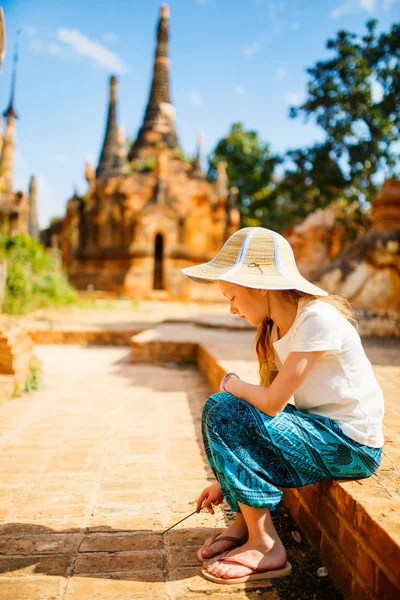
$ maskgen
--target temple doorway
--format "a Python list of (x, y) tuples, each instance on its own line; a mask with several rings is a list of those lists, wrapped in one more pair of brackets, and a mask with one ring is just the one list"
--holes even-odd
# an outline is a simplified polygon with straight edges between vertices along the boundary
[(154, 273), (153, 290), (163, 290), (164, 288), (163, 266), (164, 246), (164, 239), (162, 235), (158, 233), (155, 238), (154, 261)]

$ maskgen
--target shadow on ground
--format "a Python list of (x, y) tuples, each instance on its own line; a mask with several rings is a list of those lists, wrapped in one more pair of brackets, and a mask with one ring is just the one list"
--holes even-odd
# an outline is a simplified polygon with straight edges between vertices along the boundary
[[(36, 575), (123, 580), (127, 581), (156, 583), (188, 581), (180, 585), (180, 592), (171, 597), (181, 598), (200, 597), (195, 593), (213, 595), (217, 586), (199, 577), (200, 567), (196, 555), (197, 549), (216, 529), (209, 527), (189, 527), (189, 521), (163, 535), (159, 529), (119, 529), (104, 525), (94, 527), (61, 529), (51, 528), (40, 524), (12, 522), (0, 525), (0, 572), (8, 578), (23, 578)], [(80, 349), (79, 377), (94, 377), (97, 369), (105, 369), (110, 379), (115, 378), (115, 391), (125, 385), (136, 387), (139, 400), (135, 405), (146, 412), (146, 406), (140, 406), (141, 389), (163, 392), (162, 401), (168, 404), (168, 392), (181, 392), (188, 405), (198, 448), (205, 472), (209, 474), (200, 433), (200, 424), (202, 407), (209, 393), (207, 386), (199, 375), (196, 367), (182, 367), (170, 364), (167, 390), (163, 378), (167, 367), (131, 364), (129, 349), (120, 348), (117, 354), (113, 352), (111, 360), (103, 358), (103, 350), (93, 350), (96, 361), (86, 365)], [(240, 584), (241, 598), (244, 592), (249, 600), (259, 597), (267, 597), (269, 591), (276, 590), (280, 600), (338, 600), (342, 597), (334, 588), (329, 577), (319, 577), (317, 571), (321, 564), (304, 538), (292, 535), (297, 528), (284, 506), (280, 506), (274, 517), (276, 527), (288, 551), (288, 558), (293, 565), (293, 576), (280, 580), (273, 580), (268, 587), (252, 584)], [(179, 431), (177, 439), (193, 438), (192, 431)], [(218, 587), (220, 592), (235, 594), (235, 586)], [(229, 523), (231, 515), (226, 506), (224, 522)], [(132, 411), (130, 401), (121, 405), (128, 411)], [(58, 371), (58, 363), (54, 363), (52, 375)], [(133, 598), (141, 596), (132, 592), (129, 597)], [(69, 349), (68, 357), (73, 356), (74, 350)], [(164, 502), (172, 501), (166, 496)]]
[[(155, 583), (180, 581), (198, 576), (201, 567), (195, 554), (205, 538), (215, 531), (208, 528), (189, 528), (172, 530), (164, 535), (160, 531), (148, 530), (115, 530), (111, 528), (72, 528), (58, 531), (42, 525), (15, 523), (0, 525), (1, 550), (6, 556), (0, 558), (0, 573), (12, 576), (12, 571), (29, 570), (29, 574), (40, 574), (49, 576), (84, 577)], [(236, 589), (242, 593), (249, 592), (249, 597), (254, 598), (253, 594), (257, 589), (262, 594), (273, 588), (281, 600), (342, 600), (341, 596), (328, 577), (321, 577), (317, 575), (321, 564), (302, 535), (299, 543), (292, 536), (297, 527), (285, 508), (281, 506), (274, 517), (275, 525), (288, 551), (288, 560), (293, 564), (293, 573), (289, 578), (270, 580), (270, 586), (261, 585), (256, 582), (223, 588), (201, 579), (195, 579), (188, 583), (188, 591), (209, 594), (218, 589), (231, 593)]]

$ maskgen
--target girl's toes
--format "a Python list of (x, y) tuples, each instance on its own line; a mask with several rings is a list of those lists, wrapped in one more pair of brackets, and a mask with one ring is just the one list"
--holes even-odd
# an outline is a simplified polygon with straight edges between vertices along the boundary
[(217, 576), (221, 578), (222, 578), (226, 577), (226, 573), (228, 569), (227, 568), (223, 563), (220, 563), (220, 565), (218, 569), (218, 573)]
[(216, 562), (209, 566), (207, 570), (213, 575), (217, 577), (222, 577), (224, 573), (225, 569), (225, 565), (216, 561)]
[(212, 563), (206, 563), (206, 570), (213, 575), (217, 576), (218, 565), (216, 560)]

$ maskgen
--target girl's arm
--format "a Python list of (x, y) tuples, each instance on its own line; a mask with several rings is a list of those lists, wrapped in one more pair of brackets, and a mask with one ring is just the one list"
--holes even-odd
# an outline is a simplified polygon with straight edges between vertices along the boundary
[(234, 377), (229, 378), (225, 386), (225, 390), (249, 403), (264, 413), (270, 416), (275, 416), (283, 409), (313, 368), (317, 361), (324, 353), (324, 351), (314, 351), (312, 352), (294, 352), (290, 353), (278, 374), (270, 386), (266, 387), (250, 384), (242, 381)]

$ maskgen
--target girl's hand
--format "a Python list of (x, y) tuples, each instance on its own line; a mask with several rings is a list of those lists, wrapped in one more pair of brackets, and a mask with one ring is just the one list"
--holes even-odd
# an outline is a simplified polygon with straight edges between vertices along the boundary
[(223, 500), (223, 496), (221, 488), (218, 482), (216, 481), (205, 488), (200, 495), (197, 502), (197, 506), (196, 510), (198, 514), (202, 508), (207, 508), (210, 514), (214, 514), (213, 505), (218, 506)]

